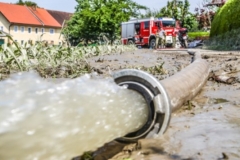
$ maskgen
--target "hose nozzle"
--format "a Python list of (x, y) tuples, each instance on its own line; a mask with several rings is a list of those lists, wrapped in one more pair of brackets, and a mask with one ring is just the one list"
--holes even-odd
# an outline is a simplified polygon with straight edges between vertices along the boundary
[(117, 72), (113, 73), (113, 77), (116, 83), (121, 86), (127, 86), (127, 88), (133, 90), (137, 92), (143, 96), (147, 104), (148, 108), (148, 116), (147, 121), (143, 127), (134, 132), (128, 134), (123, 137), (116, 139), (119, 141), (130, 142), (134, 142), (141, 138), (149, 138), (156, 134), (163, 134), (168, 128), (171, 116), (171, 108), (168, 95), (164, 88), (158, 80), (153, 76), (143, 71), (134, 69), (125, 69)]

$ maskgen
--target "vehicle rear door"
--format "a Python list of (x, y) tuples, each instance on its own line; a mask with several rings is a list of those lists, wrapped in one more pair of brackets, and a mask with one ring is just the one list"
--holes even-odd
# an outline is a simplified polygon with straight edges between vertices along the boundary
[(141, 25), (142, 33), (143, 41), (145, 44), (149, 44), (148, 43), (150, 32), (150, 21), (144, 21), (146, 22), (142, 22)]

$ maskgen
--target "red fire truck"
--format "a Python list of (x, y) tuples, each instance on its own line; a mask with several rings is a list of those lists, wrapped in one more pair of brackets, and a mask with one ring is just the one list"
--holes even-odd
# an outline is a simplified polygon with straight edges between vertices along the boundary
[(166, 34), (166, 45), (169, 46), (173, 46), (175, 42), (177, 28), (175, 19), (171, 18), (158, 18), (150, 17), (152, 18), (136, 19), (130, 20), (127, 22), (123, 22), (121, 25), (121, 29), (122, 43), (125, 44), (135, 44), (138, 46), (148, 46), (154, 48), (156, 39), (155, 35), (157, 31), (158, 28), (161, 27), (165, 30)]

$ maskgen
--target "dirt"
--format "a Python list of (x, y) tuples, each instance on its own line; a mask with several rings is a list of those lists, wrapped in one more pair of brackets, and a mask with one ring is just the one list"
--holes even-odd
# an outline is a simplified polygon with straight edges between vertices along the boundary
[[(222, 159), (240, 159), (240, 118), (239, 114), (240, 110), (240, 85), (239, 81), (240, 75), (240, 52), (221, 52), (195, 49), (195, 51), (202, 52), (203, 58), (208, 61), (211, 67), (212, 73), (207, 82), (200, 92), (190, 103), (190, 105), (185, 105), (179, 110), (173, 113), (169, 128), (165, 134), (154, 139), (143, 139), (134, 144), (121, 144), (117, 142), (112, 142), (104, 146), (94, 153), (95, 160), (107, 159), (118, 160), (138, 160), (142, 159), (147, 160), (172, 159), (209, 159), (213, 160)], [(101, 56), (102, 57), (94, 57), (88, 60), (90, 64), (96, 72), (103, 76), (109, 75), (116, 70), (127, 68), (135, 68), (144, 70), (152, 74), (161, 80), (170, 76), (178, 72), (183, 68), (190, 64), (191, 60), (191, 56), (184, 50), (180, 51), (173, 50), (169, 51), (142, 49), (127, 53)], [(214, 77), (222, 75), (234, 79), (229, 83), (222, 81), (218, 81)], [(160, 72), (154, 67), (163, 65)]]

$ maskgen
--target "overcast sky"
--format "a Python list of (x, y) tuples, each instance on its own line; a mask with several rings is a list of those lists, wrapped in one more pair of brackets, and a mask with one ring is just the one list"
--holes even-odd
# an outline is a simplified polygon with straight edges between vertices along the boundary
[[(68, 12), (73, 12), (76, 10), (74, 9), (77, 4), (75, 0), (30, 0), (38, 4), (38, 6), (39, 6), (46, 9), (63, 11)], [(168, 0), (133, 0), (142, 5), (144, 5), (152, 9), (159, 9), (165, 6), (166, 6)], [(194, 10), (198, 5), (201, 0), (189, 0), (190, 4), (190, 11), (193, 12), (194, 12)], [(19, 0), (0, 0), (0, 2), (16, 3)]]

